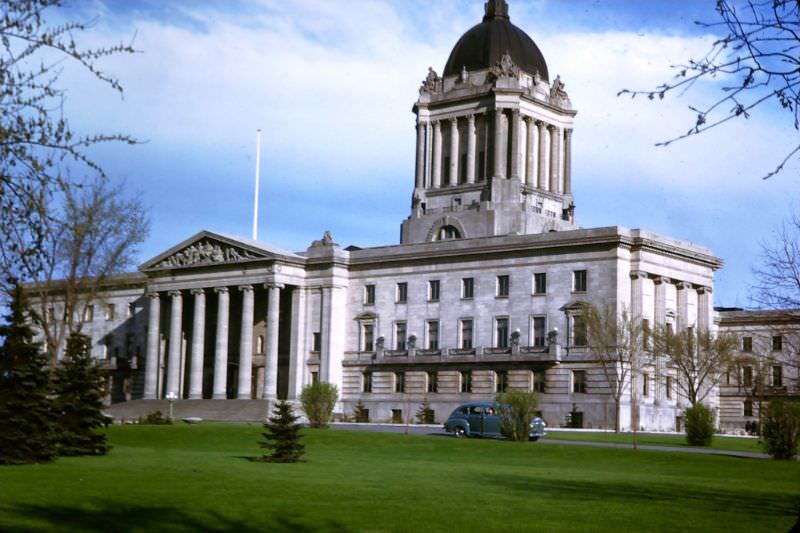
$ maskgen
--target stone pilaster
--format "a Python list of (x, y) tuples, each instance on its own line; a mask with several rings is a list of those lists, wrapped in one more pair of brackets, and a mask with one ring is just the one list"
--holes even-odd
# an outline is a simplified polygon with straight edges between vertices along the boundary
[(536, 121), (535, 123), (538, 128), (538, 143), (539, 147), (538, 152), (538, 188), (546, 191), (548, 190), (547, 171), (546, 159), (547, 155), (546, 149), (547, 129), (547, 124), (542, 121)]
[(194, 289), (190, 292), (194, 297), (194, 309), (192, 334), (190, 376), (189, 393), (189, 399), (202, 399), (203, 373), (204, 357), (205, 323), (206, 302), (204, 289)]
[(424, 174), (425, 168), (425, 136), (427, 123), (418, 120), (416, 128), (417, 132), (416, 166), (415, 183), (416, 188), (424, 188), (425, 183), (425, 178)]
[(564, 188), (563, 190), (564, 194), (571, 194), (571, 166), (572, 138), (573, 129), (564, 129), (564, 161), (563, 178)]
[(550, 126), (550, 138), (551, 142), (550, 147), (550, 177), (549, 190), (555, 193), (560, 192), (559, 187), (559, 171), (560, 149), (560, 129), (555, 126)]
[(512, 178), (520, 179), (521, 149), (521, 136), (520, 132), (521, 126), (521, 121), (519, 108), (512, 111), (511, 128), (511, 169), (510, 173)]
[(494, 168), (493, 177), (501, 178), (505, 177), (506, 155), (504, 133), (504, 110), (500, 108), (495, 109), (494, 126)]
[(213, 399), (226, 399), (227, 393), (228, 340), (229, 320), (229, 291), (227, 287), (219, 287), (214, 289), (218, 296), (218, 306), (216, 330), (215, 349), (213, 380)]
[(325, 382), (330, 382), (329, 370), (330, 370), (329, 360), (330, 356), (331, 330), (331, 299), (332, 287), (324, 287), (321, 289), (320, 302), (320, 333), (321, 339), (320, 362), (320, 381)]
[(277, 399), (278, 344), (280, 301), (280, 292), (284, 285), (271, 283), (266, 285), (268, 292), (268, 300), (266, 342), (265, 375), (263, 397), (266, 400), (273, 400)]
[(171, 303), (168, 356), (167, 371), (167, 381), (166, 394), (173, 393), (179, 397), (182, 397), (182, 391), (180, 391), (180, 385), (182, 334), (182, 296), (180, 290), (170, 291)]
[(242, 296), (241, 329), (240, 339), (237, 397), (239, 399), (250, 399), (252, 387), (252, 371), (253, 337), (254, 299), (254, 291), (251, 285), (239, 286)]
[(476, 157), (476, 139), (475, 116), (471, 113), (467, 118), (467, 155), (466, 182), (469, 184), (475, 183)]
[(690, 283), (681, 281), (677, 281), (675, 284), (677, 289), (676, 293), (677, 313), (677, 326), (676, 331), (683, 331), (689, 326), (688, 307), (688, 292), (692, 287)]
[(647, 276), (645, 272), (637, 270), (630, 271), (631, 285), (630, 307), (631, 321), (641, 321), (644, 314), (643, 309), (643, 283)]
[(711, 287), (702, 286), (697, 288), (697, 325), (699, 330), (708, 331), (711, 327), (713, 306), (712, 308), (712, 291)]
[(449, 186), (457, 186), (459, 182), (459, 141), (458, 118), (450, 118), (450, 154), (449, 177)]
[(536, 188), (537, 184), (535, 172), (536, 151), (535, 136), (536, 129), (534, 120), (530, 116), (525, 116), (524, 119), (527, 130), (526, 155), (525, 176), (525, 182), (528, 186)]
[(158, 378), (160, 327), (160, 298), (158, 292), (152, 292), (148, 294), (148, 324), (147, 335), (145, 381), (143, 394), (145, 399), (158, 399)]
[(309, 351), (307, 345), (308, 340), (306, 315), (307, 311), (307, 289), (303, 287), (295, 287), (292, 292), (292, 325), (290, 354), (289, 368), (288, 391), (287, 400), (298, 399), (302, 391), (306, 356)]
[(440, 188), (442, 184), (441, 180), (442, 166), (442, 146), (441, 125), (440, 121), (434, 121), (433, 130), (433, 144), (432, 167), (433, 165), (432, 174), (432, 188)]
[(424, 187), (427, 188), (432, 187), (432, 165), (433, 137), (433, 127), (430, 121), (425, 124), (425, 150)]

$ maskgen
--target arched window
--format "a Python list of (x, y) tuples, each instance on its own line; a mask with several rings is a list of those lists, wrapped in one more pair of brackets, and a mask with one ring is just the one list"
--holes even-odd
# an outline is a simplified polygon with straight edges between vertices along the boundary
[(461, 234), (457, 228), (451, 225), (447, 225), (442, 227), (438, 230), (434, 236), (434, 241), (450, 240), (457, 239), (461, 238)]

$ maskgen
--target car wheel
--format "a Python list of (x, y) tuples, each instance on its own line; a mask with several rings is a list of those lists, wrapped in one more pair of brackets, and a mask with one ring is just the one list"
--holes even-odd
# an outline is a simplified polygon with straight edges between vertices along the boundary
[(533, 442), (535, 442), (540, 438), (537, 436), (532, 436), (528, 438), (530, 439), (529, 440)]
[(456, 438), (461, 438), (465, 436), (466, 435), (465, 431), (462, 427), (458, 427), (454, 429), (453, 434)]

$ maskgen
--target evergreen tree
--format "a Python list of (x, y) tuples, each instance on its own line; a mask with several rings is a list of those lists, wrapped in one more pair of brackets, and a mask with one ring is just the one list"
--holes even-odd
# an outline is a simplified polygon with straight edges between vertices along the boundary
[(7, 324), (0, 326), (0, 398), (0, 464), (19, 464), (52, 461), (56, 453), (49, 387), (50, 383), (46, 357), (40, 350), (39, 345), (33, 342), (33, 332), (29, 325), (29, 319), (21, 289), (17, 286), (14, 290), (9, 313), (6, 317)]
[(261, 447), (271, 450), (271, 454), (262, 456), (259, 461), (268, 462), (277, 462), (290, 463), (300, 461), (304, 453), (304, 446), (300, 441), (301, 437), (300, 433), (301, 425), (297, 423), (298, 418), (293, 412), (292, 406), (284, 400), (276, 404), (272, 415), (264, 425), (266, 430), (263, 434), (265, 441), (260, 443)]
[(96, 430), (106, 424), (105, 416), (102, 412), (104, 380), (101, 371), (90, 356), (90, 338), (81, 334), (72, 334), (68, 339), (64, 358), (56, 369), (54, 376), (54, 389), (56, 396), (54, 410), (57, 414), (57, 425), (59, 432), (59, 454), (64, 455), (102, 455), (107, 453), (110, 448), (106, 441), (106, 435)]

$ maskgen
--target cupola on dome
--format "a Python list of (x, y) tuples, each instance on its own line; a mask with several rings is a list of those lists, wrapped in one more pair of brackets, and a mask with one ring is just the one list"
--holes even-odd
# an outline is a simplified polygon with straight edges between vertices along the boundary
[(505, 0), (488, 0), (485, 5), (485, 15), (482, 22), (468, 30), (458, 41), (454, 47), (445, 66), (443, 76), (458, 75), (464, 67), (470, 71), (490, 68), (498, 62), (504, 54), (508, 53), (515, 64), (533, 76), (537, 71), (542, 80), (549, 81), (547, 65), (541, 52), (531, 38), (522, 30), (511, 23), (508, 13), (508, 5)]

